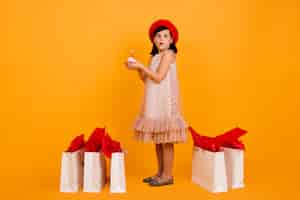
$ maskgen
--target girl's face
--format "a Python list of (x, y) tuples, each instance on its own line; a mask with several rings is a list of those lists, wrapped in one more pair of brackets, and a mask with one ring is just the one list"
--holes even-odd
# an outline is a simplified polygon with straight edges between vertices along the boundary
[(170, 44), (172, 44), (173, 40), (169, 30), (168, 29), (164, 29), (166, 30), (163, 30), (159, 32), (158, 31), (154, 37), (154, 40), (153, 41), (156, 46), (159, 50), (159, 51), (163, 51), (169, 48)]

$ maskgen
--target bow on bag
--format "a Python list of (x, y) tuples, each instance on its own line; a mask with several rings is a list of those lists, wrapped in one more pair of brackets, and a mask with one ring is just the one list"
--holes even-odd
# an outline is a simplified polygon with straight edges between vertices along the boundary
[(201, 148), (209, 151), (216, 152), (220, 151), (221, 143), (220, 145), (219, 140), (214, 137), (203, 136), (198, 133), (190, 126), (188, 128), (191, 133), (194, 142), (194, 146), (197, 146)]
[(85, 134), (81, 134), (81, 135), (75, 137), (71, 142), (68, 148), (67, 147), (67, 152), (74, 152), (85, 146), (84, 135)]
[(102, 139), (102, 151), (106, 157), (111, 158), (112, 153), (117, 152), (122, 152), (122, 151), (121, 147), (120, 142), (112, 140), (112, 139), (107, 133)]
[(238, 127), (237, 127), (228, 131), (223, 134), (216, 136), (216, 138), (221, 145), (221, 146), (226, 147), (232, 148), (245, 150), (245, 146), (238, 138), (246, 134), (247, 132), (247, 131), (242, 129)]
[(102, 146), (102, 140), (105, 134), (105, 128), (95, 128), (95, 129), (91, 135), (90, 136), (88, 140), (85, 145), (85, 148), (87, 152), (97, 152), (101, 150)]

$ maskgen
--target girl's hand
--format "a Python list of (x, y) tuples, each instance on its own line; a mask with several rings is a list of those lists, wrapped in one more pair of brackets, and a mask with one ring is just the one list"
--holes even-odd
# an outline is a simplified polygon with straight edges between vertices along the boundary
[(129, 62), (128, 61), (124, 62), (124, 63), (127, 68), (127, 69), (132, 70), (139, 70), (141, 68), (142, 64), (141, 63), (137, 61), (138, 62)]

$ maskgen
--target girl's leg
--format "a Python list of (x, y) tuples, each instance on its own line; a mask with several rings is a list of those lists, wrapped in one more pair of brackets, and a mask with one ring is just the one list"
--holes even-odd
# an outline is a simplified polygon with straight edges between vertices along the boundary
[(163, 169), (163, 148), (162, 144), (155, 144), (156, 154), (158, 167), (158, 171), (156, 175), (156, 176), (160, 177), (162, 175)]
[(144, 178), (143, 182), (149, 182), (153, 180), (154, 178), (154, 180), (158, 180), (161, 175), (162, 175), (163, 169), (163, 153), (162, 148), (163, 148), (162, 144), (155, 144), (156, 155), (157, 159), (157, 173), (155, 175), (148, 177)]
[(173, 171), (174, 153), (174, 144), (172, 143), (166, 143), (162, 145), (163, 159), (163, 172), (161, 176), (161, 179), (165, 179), (164, 180), (173, 178)]

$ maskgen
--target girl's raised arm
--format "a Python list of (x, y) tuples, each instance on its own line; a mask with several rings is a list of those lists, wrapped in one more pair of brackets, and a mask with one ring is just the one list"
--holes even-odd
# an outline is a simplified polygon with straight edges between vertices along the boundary
[(160, 83), (165, 77), (173, 60), (173, 52), (169, 51), (162, 56), (162, 57), (157, 70), (156, 72), (151, 71), (150, 69), (142, 65), (143, 66), (140, 66), (139, 70), (143, 71), (145, 74), (147, 76), (152, 80), (157, 83)]

